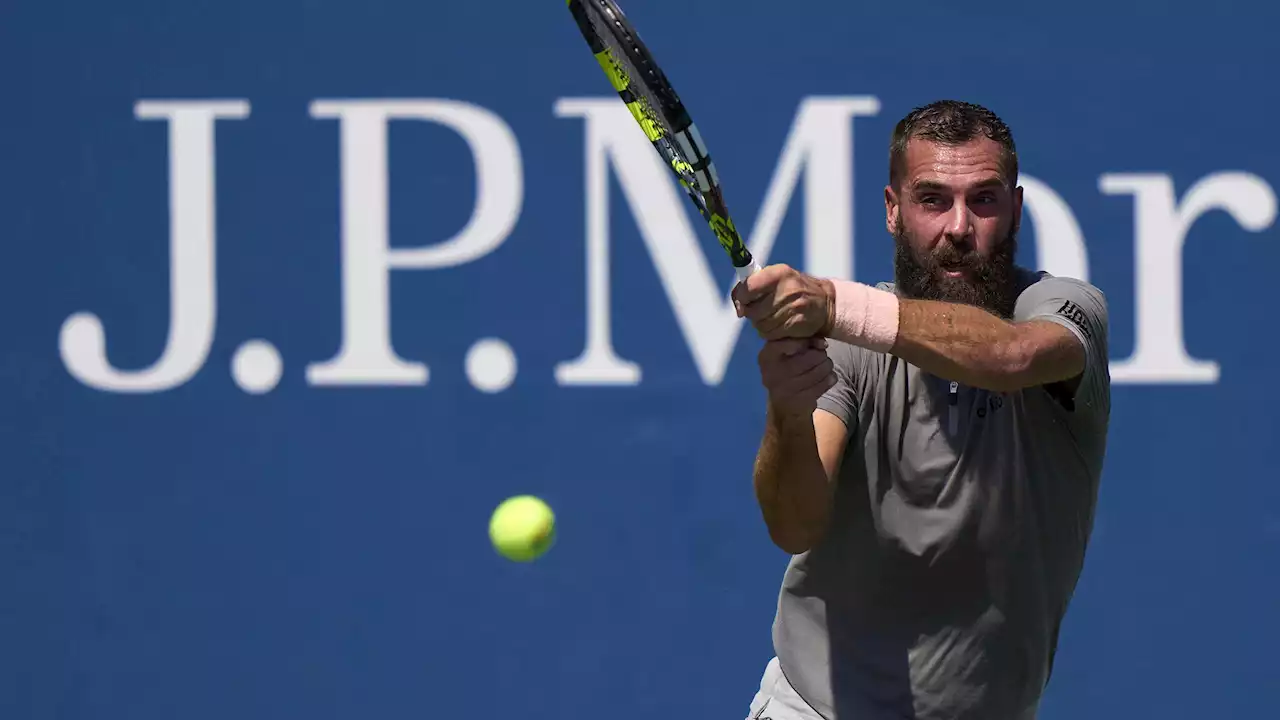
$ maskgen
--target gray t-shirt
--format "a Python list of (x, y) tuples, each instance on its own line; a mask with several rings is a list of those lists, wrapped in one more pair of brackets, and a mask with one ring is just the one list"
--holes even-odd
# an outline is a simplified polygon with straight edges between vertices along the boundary
[(1085, 282), (1022, 270), (1014, 321), (1044, 319), (1067, 327), (1086, 345), (1087, 367), (1077, 384), (1035, 387), (1004, 394), (963, 386), (929, 374), (896, 357), (837, 342), (828, 343), (839, 381), (817, 404), (843, 420), (849, 430), (830, 530), (818, 546), (792, 558), (784, 576), (773, 633), (775, 647), (784, 675), (804, 699), (829, 720), (1015, 720), (1032, 720), (1051, 670), (1059, 628), (1080, 573), (1092, 524), (1109, 423), (1108, 316), (1104, 294)]

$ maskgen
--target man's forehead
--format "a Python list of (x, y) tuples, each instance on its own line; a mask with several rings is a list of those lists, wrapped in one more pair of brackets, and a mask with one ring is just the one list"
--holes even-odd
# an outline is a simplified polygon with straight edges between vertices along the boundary
[(905, 156), (906, 183), (911, 187), (930, 186), (957, 186), (976, 187), (1005, 184), (1003, 147), (984, 136), (961, 144), (947, 144), (913, 137), (907, 144)]
[(1006, 184), (1002, 174), (996, 173), (966, 173), (962, 174), (946, 173), (925, 173), (908, 178), (908, 187), (915, 190), (975, 190), (987, 188), (1003, 188)]

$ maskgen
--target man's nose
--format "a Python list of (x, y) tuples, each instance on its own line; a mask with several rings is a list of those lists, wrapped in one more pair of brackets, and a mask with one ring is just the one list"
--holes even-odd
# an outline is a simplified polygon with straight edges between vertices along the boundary
[(954, 244), (961, 245), (969, 244), (974, 233), (973, 214), (964, 202), (961, 200), (954, 203), (949, 211), (944, 232), (948, 240)]

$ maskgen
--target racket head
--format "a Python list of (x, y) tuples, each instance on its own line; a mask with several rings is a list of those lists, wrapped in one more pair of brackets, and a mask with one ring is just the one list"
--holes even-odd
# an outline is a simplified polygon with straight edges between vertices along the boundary
[(615, 0), (567, 0), (567, 4), (583, 36), (601, 68), (641, 129), (672, 172), (708, 224), (735, 267), (741, 270), (754, 267), (753, 258), (737, 230), (728, 211), (714, 163), (702, 138), (674, 87)]

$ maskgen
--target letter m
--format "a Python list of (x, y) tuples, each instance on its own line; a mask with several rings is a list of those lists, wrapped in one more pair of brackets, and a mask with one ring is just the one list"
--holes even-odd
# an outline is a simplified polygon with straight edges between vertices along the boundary
[[(613, 349), (609, 273), (609, 167), (614, 171), (703, 381), (710, 386), (720, 384), (744, 323), (737, 318), (729, 296), (733, 275), (722, 253), (709, 263), (703, 247), (720, 252), (716, 243), (700, 241), (702, 220), (618, 98), (563, 98), (554, 106), (557, 117), (582, 117), (585, 123), (587, 324), (585, 350), (575, 359), (557, 365), (556, 380), (563, 385), (634, 385), (640, 381), (641, 369), (636, 363), (620, 358)], [(853, 279), (853, 116), (876, 116), (881, 106), (873, 96), (805, 98), (798, 110), (751, 232), (745, 236), (749, 248), (763, 266), (768, 257), (803, 170), (805, 182), (805, 270), (818, 275)], [(739, 230), (744, 230), (742, 205), (733, 200), (732, 181), (727, 191)], [(718, 151), (713, 137), (707, 138), (713, 157)]]

